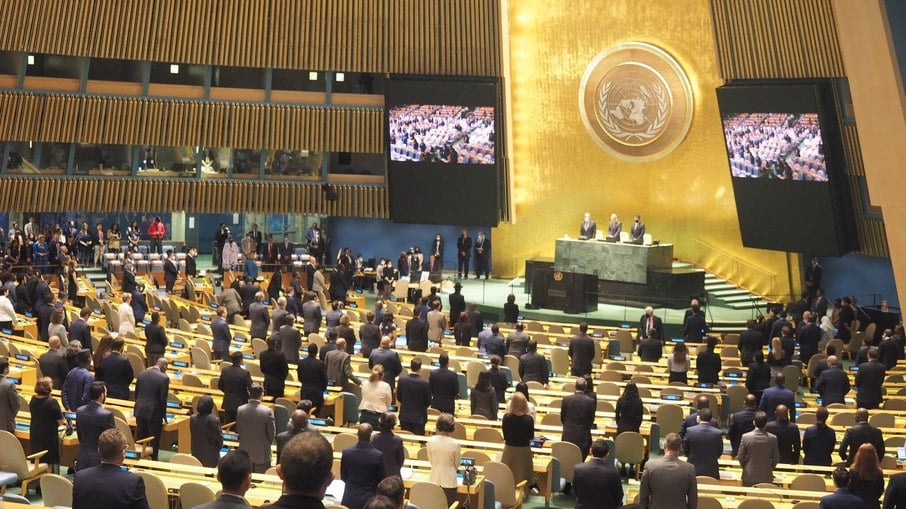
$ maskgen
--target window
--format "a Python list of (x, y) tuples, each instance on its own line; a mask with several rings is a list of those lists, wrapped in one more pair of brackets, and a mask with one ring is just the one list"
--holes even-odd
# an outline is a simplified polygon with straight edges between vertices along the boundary
[(326, 92), (326, 88), (325, 73), (318, 71), (288, 70), (284, 69), (274, 69), (272, 73), (272, 80), (271, 89), (276, 90), (299, 91)]
[(113, 175), (130, 175), (133, 165), (133, 147), (128, 145), (77, 144), (75, 150), (74, 167), (73, 172), (77, 175), (108, 176)]
[(201, 171), (202, 178), (227, 178), (232, 164), (232, 148), (227, 148), (207, 147), (202, 150)]
[(138, 163), (139, 172), (142, 176), (155, 177), (173, 177), (194, 178), (197, 173), (197, 160), (196, 147), (190, 146), (144, 146), (141, 150)]
[(341, 152), (331, 154), (329, 168), (330, 174), (365, 175), (386, 175), (386, 158), (385, 154), (355, 153)]
[(76, 79), (81, 79), (85, 58), (55, 55), (34, 54), (30, 54), (26, 68), (26, 76), (32, 76)]
[(247, 68), (229, 67), (215, 67), (213, 70), (211, 87), (218, 87), (256, 89), (265, 90), (265, 77), (266, 71), (263, 69)]
[(152, 62), (151, 69), (150, 83), (166, 84), (185, 85), (204, 86), (206, 78), (206, 66), (200, 65)]
[(128, 82), (139, 83), (143, 82), (144, 72), (146, 64), (142, 62), (126, 60), (95, 58), (90, 61), (88, 79), (93, 80)]
[(324, 153), (312, 152), (305, 150), (273, 150), (268, 152), (265, 167), (265, 173), (269, 178), (306, 179), (316, 180), (320, 178), (321, 169)]

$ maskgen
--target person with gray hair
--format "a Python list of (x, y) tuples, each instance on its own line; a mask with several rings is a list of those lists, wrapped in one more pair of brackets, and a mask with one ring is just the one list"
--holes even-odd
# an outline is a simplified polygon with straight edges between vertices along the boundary
[(102, 506), (108, 509), (148, 509), (149, 505), (146, 495), (145, 486), (142, 478), (135, 474), (121, 469), (127, 447), (125, 437), (116, 428), (107, 430), (100, 434), (97, 449), (101, 463), (96, 466), (80, 470), (75, 475), (72, 490), (72, 509), (84, 509)]
[(827, 358), (827, 367), (818, 378), (815, 385), (816, 391), (820, 394), (822, 399), (821, 404), (825, 406), (835, 403), (845, 403), (845, 396), (851, 391), (851, 386), (848, 375), (842, 370), (842, 366), (837, 357), (832, 355)]

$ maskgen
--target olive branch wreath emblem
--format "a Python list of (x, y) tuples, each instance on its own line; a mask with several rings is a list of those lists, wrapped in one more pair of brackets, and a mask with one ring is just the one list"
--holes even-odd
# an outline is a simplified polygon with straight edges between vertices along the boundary
[(614, 82), (607, 82), (601, 90), (598, 96), (598, 109), (601, 115), (601, 121), (611, 135), (625, 142), (631, 142), (636, 139), (642, 142), (649, 141), (657, 136), (666, 123), (669, 115), (667, 90), (661, 85), (655, 82), (650, 84), (651, 92), (650, 94), (647, 86), (642, 86), (640, 90), (647, 100), (651, 100), (651, 93), (654, 94), (657, 107), (657, 114), (644, 132), (625, 131), (615, 122), (607, 108), (608, 95), (612, 88)]

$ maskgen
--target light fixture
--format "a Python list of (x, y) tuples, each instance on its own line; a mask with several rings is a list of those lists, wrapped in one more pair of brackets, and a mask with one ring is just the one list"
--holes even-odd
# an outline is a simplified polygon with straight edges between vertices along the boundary
[(344, 82), (345, 80), (345, 74), (341, 72), (337, 72), (339, 73), (336, 73), (336, 81), (339, 82)]
[(171, 74), (178, 74), (180, 70), (178, 64), (170, 64), (170, 69), (169, 69)]
[(27, 57), (27, 64), (30, 65), (34, 65), (35, 63), (35, 56), (31, 54), (30, 53)]
[(309, 74), (309, 80), (312, 81), (316, 81), (318, 78), (318, 73), (314, 71), (310, 71)]

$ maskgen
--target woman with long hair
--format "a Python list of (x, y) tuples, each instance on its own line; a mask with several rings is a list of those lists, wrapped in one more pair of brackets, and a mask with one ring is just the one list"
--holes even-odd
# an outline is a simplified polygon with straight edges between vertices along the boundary
[(875, 447), (869, 443), (865, 443), (860, 446), (850, 467), (850, 489), (851, 493), (861, 498), (866, 509), (880, 509), (879, 500), (884, 490), (884, 478)]
[[(501, 462), (509, 466), (512, 471), (517, 485), (520, 481), (531, 481), (533, 476), (533, 458), (530, 443), (534, 435), (534, 420), (528, 413), (528, 402), (523, 394), (515, 392), (511, 398), (502, 421), (502, 427), (505, 445), (502, 455)], [(528, 485), (534, 484), (529, 482)]]
[(392, 401), (392, 393), (389, 384), (383, 381), (384, 371), (384, 367), (380, 364), (376, 364), (372, 369), (371, 374), (368, 381), (362, 384), (361, 390), (362, 394), (362, 400), (359, 406), (360, 414), (359, 423), (370, 423), (374, 429), (378, 427), (380, 415), (389, 411), (389, 407)]
[(458, 346), (471, 346), (472, 330), (469, 314), (463, 311), (459, 314), (457, 322), (454, 326), (454, 334), (455, 344)]
[(625, 387), (623, 393), (619, 398), (616, 404), (615, 413), (615, 418), (617, 425), (617, 435), (625, 431), (639, 432), (640, 427), (643, 419), (643, 403), (639, 394), (637, 385), (633, 382), (628, 382)]
[(674, 345), (673, 353), (668, 354), (667, 361), (669, 372), (669, 382), (677, 382), (688, 383), (687, 372), (689, 368), (688, 351), (684, 342), (679, 342)]
[(527, 401), (528, 409), (528, 414), (534, 419), (536, 418), (536, 414), (535, 407), (531, 400), (527, 384), (521, 381), (516, 384), (515, 388), (515, 392), (522, 393), (525, 397)]
[(44, 450), (48, 452), (40, 460), (50, 465), (51, 471), (55, 471), (56, 465), (60, 463), (60, 442), (58, 430), (58, 425), (65, 423), (59, 402), (52, 397), (52, 379), (48, 377), (43, 377), (37, 380), (34, 393), (29, 403), (30, 421), (31, 449), (32, 453)]
[(121, 251), (121, 242), (122, 236), (118, 222), (114, 222), (107, 232), (108, 251), (117, 254)]
[(213, 467), (217, 465), (220, 457), (219, 453), (223, 443), (223, 436), (219, 418), (213, 413), (214, 407), (214, 401), (210, 395), (202, 395), (196, 403), (196, 414), (190, 418), (191, 440), (191, 453), (206, 467)]
[(55, 307), (51, 313), (48, 327), (47, 336), (48, 338), (55, 335), (59, 337), (64, 346), (68, 345), (68, 332), (66, 327), (63, 323), (65, 316), (63, 307)]
[(483, 416), (490, 420), (497, 420), (498, 406), (496, 392), (493, 387), (491, 381), (490, 373), (486, 371), (479, 373), (477, 381), (470, 394), (471, 406), (471, 414)]
[(102, 366), (103, 359), (111, 353), (113, 349), (113, 338), (109, 335), (105, 335), (100, 340), (97, 349), (95, 349), (92, 356), (95, 372), (95, 377), (96, 381), (105, 381), (105, 375)]
[(382, 453), (385, 470), (385, 475), (390, 476), (394, 475), (399, 476), (405, 460), (405, 452), (402, 438), (394, 434), (393, 430), (397, 422), (396, 415), (388, 412), (380, 415), (378, 426), (379, 434), (372, 439), (372, 446)]
[(381, 337), (390, 337), (392, 345), (393, 343), (394, 345), (398, 334), (396, 325), (395, 325), (393, 313), (385, 313), (379, 326), (381, 333)]
[(768, 364), (772, 369), (773, 372), (779, 372), (785, 365), (785, 354), (780, 337), (774, 337), (771, 341), (770, 351), (768, 357)]

